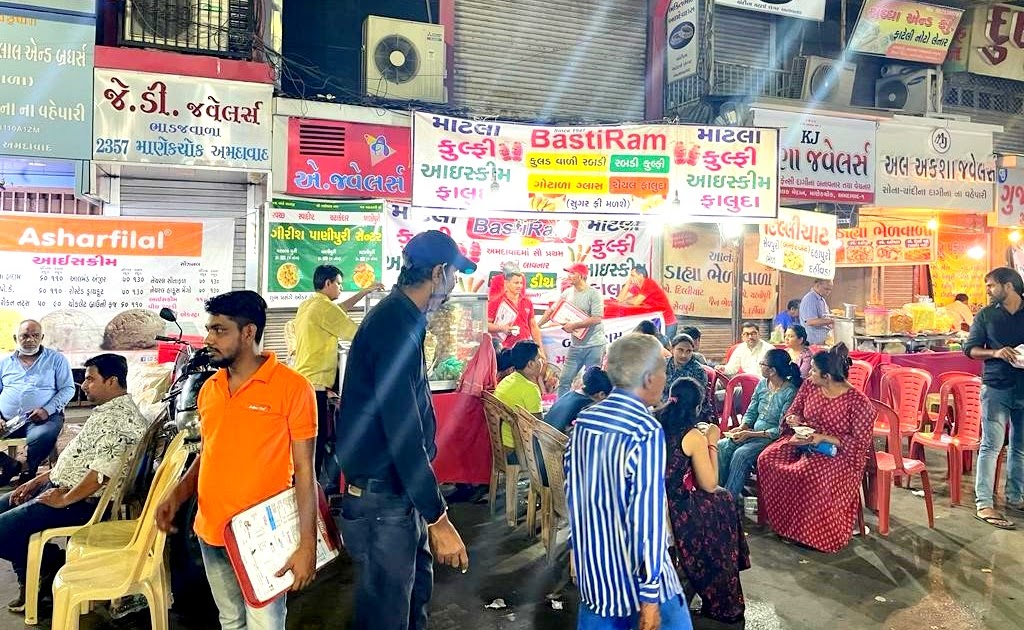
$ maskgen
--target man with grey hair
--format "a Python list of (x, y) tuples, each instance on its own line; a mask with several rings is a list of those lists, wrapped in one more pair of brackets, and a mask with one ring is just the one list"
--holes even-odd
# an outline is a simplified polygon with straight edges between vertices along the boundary
[(660, 344), (653, 336), (630, 333), (613, 342), (608, 352), (607, 371), (614, 388), (609, 397), (579, 413), (565, 456), (566, 489), (569, 511), (570, 547), (577, 574), (581, 600), (578, 625), (579, 630), (614, 628), (688, 630), (692, 628), (688, 611), (683, 602), (681, 585), (670, 561), (664, 476), (666, 452), (664, 431), (647, 408), (659, 403), (666, 379)]

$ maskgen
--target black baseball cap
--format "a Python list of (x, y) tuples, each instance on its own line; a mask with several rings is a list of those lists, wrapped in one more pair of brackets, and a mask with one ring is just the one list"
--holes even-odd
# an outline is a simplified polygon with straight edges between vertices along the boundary
[(403, 251), (404, 264), (422, 267), (432, 267), (438, 264), (450, 264), (458, 271), (465, 274), (471, 274), (476, 271), (477, 265), (462, 254), (454, 240), (449, 235), (437, 230), (429, 230), (415, 235), (406, 245)]

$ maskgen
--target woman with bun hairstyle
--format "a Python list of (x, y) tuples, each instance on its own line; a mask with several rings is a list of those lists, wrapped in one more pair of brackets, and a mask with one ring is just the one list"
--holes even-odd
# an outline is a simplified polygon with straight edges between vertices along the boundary
[(802, 383), (799, 367), (792, 362), (786, 350), (774, 349), (768, 352), (760, 365), (762, 379), (755, 389), (742, 423), (735, 429), (727, 433), (718, 443), (718, 459), (719, 481), (739, 501), (747, 477), (755, 467), (759, 455), (769, 444), (780, 436), (783, 414), (791, 405)]
[[(502, 350), (498, 359), (499, 366), (508, 366), (515, 370), (500, 380), (494, 391), (494, 396), (513, 410), (518, 406), (540, 418), (542, 411), (541, 394), (536, 382), (544, 367), (544, 363), (540, 355), (538, 344), (532, 341), (519, 341), (510, 349)], [(503, 446), (514, 448), (513, 428), (503, 421), (501, 429)]]
[[(848, 544), (857, 512), (858, 494), (870, 450), (873, 423), (876, 413), (871, 401), (847, 382), (850, 364), (849, 352), (845, 344), (839, 343), (831, 349), (814, 354), (808, 380), (801, 388), (786, 414), (782, 438), (767, 447), (758, 459), (759, 502), (776, 534), (818, 550), (833, 553), (842, 549)], [(799, 438), (792, 429), (797, 426), (810, 426), (814, 430), (807, 438)], [(822, 443), (836, 448), (834, 455), (817, 451)]]
[(668, 403), (658, 415), (667, 439), (666, 494), (679, 567), (685, 575), (689, 586), (701, 596), (703, 616), (726, 623), (734, 623), (743, 618), (745, 605), (738, 572), (750, 568), (749, 551), (742, 529), (740, 512), (731, 494), (718, 485), (717, 457), (715, 453), (720, 433), (717, 425), (701, 422), (699, 412), (705, 396), (705, 386), (690, 378), (679, 378), (670, 385)]

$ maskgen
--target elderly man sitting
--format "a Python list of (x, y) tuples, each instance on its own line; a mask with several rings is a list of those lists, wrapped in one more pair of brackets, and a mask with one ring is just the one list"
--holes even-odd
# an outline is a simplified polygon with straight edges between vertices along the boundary
[[(136, 447), (147, 429), (146, 421), (127, 392), (127, 363), (124, 357), (113, 354), (101, 354), (87, 360), (83, 388), (89, 399), (97, 405), (79, 433), (62, 452), (52, 470), (37, 476), (0, 497), (0, 557), (11, 562), (19, 583), (19, 596), (7, 605), (11, 612), (23, 612), (25, 603), (25, 578), (28, 542), (32, 535), (46, 529), (84, 524), (91, 516), (105, 484), (110, 478), (122, 474), (122, 456)], [(52, 577), (61, 562), (59, 557), (44, 553), (42, 574)]]

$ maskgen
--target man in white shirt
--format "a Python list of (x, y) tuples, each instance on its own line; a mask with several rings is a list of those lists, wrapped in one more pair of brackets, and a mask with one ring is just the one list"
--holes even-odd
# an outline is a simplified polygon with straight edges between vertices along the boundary
[(774, 347), (760, 338), (760, 332), (757, 324), (750, 322), (745, 322), (742, 326), (741, 338), (743, 343), (736, 347), (723, 369), (724, 373), (731, 377), (741, 372), (753, 374), (760, 374), (760, 365), (769, 350)]
[(969, 295), (962, 293), (958, 293), (955, 297), (954, 301), (946, 307), (946, 311), (953, 317), (954, 321), (955, 330), (969, 330), (974, 321), (974, 315), (972, 310), (969, 305)]

